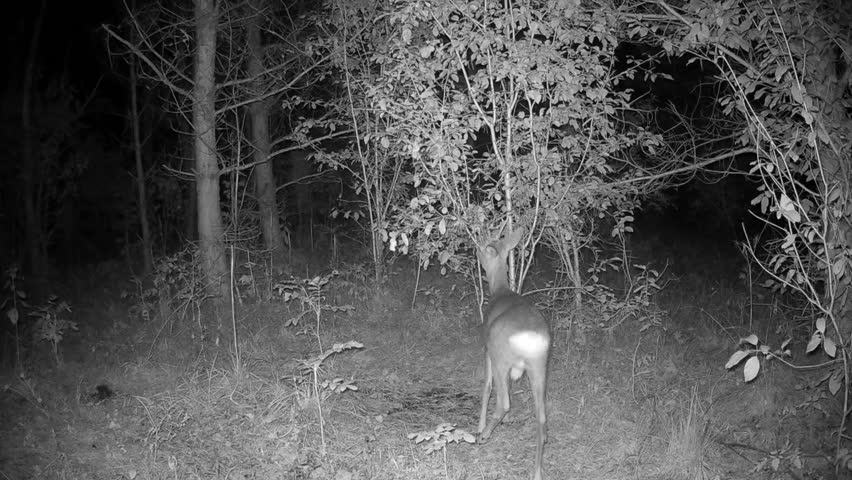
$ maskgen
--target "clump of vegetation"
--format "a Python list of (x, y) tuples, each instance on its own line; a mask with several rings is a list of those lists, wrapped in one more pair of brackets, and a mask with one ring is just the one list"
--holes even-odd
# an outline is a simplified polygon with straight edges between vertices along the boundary
[[(826, 478), (852, 473), (849, 421), (852, 332), (852, 113), (852, 2), (808, 0), (702, 0), (642, 2), (426, 0), (293, 2), (196, 0), (190, 3), (132, 2), (109, 14), (121, 22), (104, 26), (110, 93), (75, 72), (81, 62), (43, 54), (57, 24), (54, 5), (35, 7), (20, 20), (32, 35), (13, 61), (0, 141), (12, 162), (0, 162), (0, 205), (13, 206), (0, 214), (0, 262), (23, 262), (26, 283), (14, 267), (4, 272), (2, 347), (19, 370), (0, 400), (9, 417), (34, 421), (0, 422), (0, 436), (23, 448), (10, 459), (42, 458), (48, 443), (62, 459), (83, 457), (59, 450), (84, 438), (117, 437), (123, 449), (88, 448), (86, 457), (151, 467), (118, 472), (126, 477), (419, 478), (422, 455), (443, 452), (443, 476), (482, 477), (482, 464), (501, 468), (519, 443), (469, 447), (470, 378), (479, 378), (475, 328), (486, 300), (475, 250), (488, 239), (522, 227), (526, 233), (509, 259), (509, 288), (534, 296), (554, 329), (549, 400), (554, 404), (548, 476), (710, 478), (725, 464), (744, 477), (755, 472)], [(110, 411), (95, 402), (64, 409), (69, 393), (108, 383), (100, 375), (134, 379), (138, 392), (122, 384)], [(58, 377), (55, 397), (35, 393), (72, 347), (100, 354), (90, 371)], [(648, 442), (642, 422), (662, 404), (673, 426)], [(81, 478), (88, 474), (54, 461), (50, 471), (5, 472), (5, 476)], [(78, 415), (101, 428), (89, 430), (69, 420), (46, 436), (40, 415)], [(135, 278), (127, 312), (113, 309), (117, 276)], [(703, 408), (737, 395), (760, 398), (723, 411)], [(726, 262), (740, 262), (743, 277), (716, 275)], [(177, 336), (176, 349), (154, 359), (151, 350)], [(67, 341), (82, 326), (93, 345)], [(154, 338), (148, 355), (136, 358), (137, 343)], [(51, 348), (44, 360), (28, 354), (40, 343)], [(78, 265), (107, 259), (111, 263), (78, 270)], [(137, 438), (146, 438), (144, 451), (132, 451)], [(689, 407), (675, 412), (688, 391)], [(67, 277), (64, 290), (49, 283)], [(108, 320), (114, 328), (88, 328)]]

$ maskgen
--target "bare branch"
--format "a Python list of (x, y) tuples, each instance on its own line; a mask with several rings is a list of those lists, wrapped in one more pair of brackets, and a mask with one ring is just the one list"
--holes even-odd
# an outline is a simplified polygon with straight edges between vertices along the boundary
[[(177, 93), (183, 96), (187, 99), (191, 99), (192, 95), (191, 91), (182, 88), (169, 79), (165, 72), (155, 65), (154, 62), (135, 45), (112, 30), (107, 24), (102, 27), (110, 36), (126, 47), (152, 70), (159, 81), (169, 88), (173, 92)], [(173, 66), (163, 59), (159, 58), (169, 66)], [(180, 74), (176, 69), (174, 72)], [(187, 79), (191, 85), (191, 80)], [(157, 52), (150, 50), (155, 54)]]
[(662, 180), (686, 173), (690, 173), (700, 171), (713, 164), (745, 154), (755, 154), (756, 150), (752, 147), (746, 147), (735, 150), (726, 151), (716, 156), (700, 160), (690, 165), (654, 174), (636, 177), (613, 182), (609, 185), (615, 186), (655, 181)]

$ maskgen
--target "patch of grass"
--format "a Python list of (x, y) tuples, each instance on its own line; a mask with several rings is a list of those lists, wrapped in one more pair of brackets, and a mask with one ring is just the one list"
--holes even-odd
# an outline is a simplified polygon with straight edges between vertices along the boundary
[(719, 477), (711, 469), (712, 442), (707, 428), (708, 424), (705, 413), (701, 409), (700, 401), (697, 391), (693, 389), (689, 402), (680, 418), (672, 418), (667, 446), (660, 468), (663, 477), (675, 480), (708, 480)]

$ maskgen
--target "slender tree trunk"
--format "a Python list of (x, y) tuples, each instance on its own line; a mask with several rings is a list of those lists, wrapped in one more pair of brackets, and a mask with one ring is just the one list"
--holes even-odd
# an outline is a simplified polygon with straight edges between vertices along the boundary
[(377, 154), (373, 154), (372, 170), (373, 174), (368, 176), (366, 166), (369, 160), (363, 159), (361, 163), (362, 167), (362, 175), (365, 180), (365, 185), (370, 182), (369, 178), (372, 177), (370, 188), (365, 188), (370, 221), (371, 247), (374, 264), (374, 272), (376, 283), (384, 279), (384, 247), (379, 230), (384, 223), (385, 204), (383, 178), (383, 164), (389, 160), (387, 155), (380, 158)]
[[(254, 161), (258, 163), (253, 172), (263, 238), (265, 248), (274, 253), (283, 251), (283, 242), (279, 220), (276, 198), (276, 184), (272, 164), (269, 160), (269, 156), (271, 149), (268, 131), (268, 114), (269, 106), (268, 102), (261, 100), (251, 104), (250, 109)], [(263, 91), (264, 83), (262, 78), (264, 53), (262, 43), (260, 25), (265, 4), (265, 0), (252, 0), (253, 13), (248, 20), (248, 47), (250, 52), (248, 69), (250, 77), (254, 80), (256, 94), (260, 95)]]
[[(194, 242), (198, 240), (197, 224), (198, 226), (197, 203), (198, 197), (196, 188), (197, 182), (194, 176), (190, 181), (190, 185), (183, 191), (182, 196), (184, 200), (184, 212), (183, 239), (188, 242)], [(184, 171), (191, 171), (194, 167), (193, 163), (194, 155), (194, 143), (192, 137), (188, 136), (181, 136), (180, 141), (180, 149), (181, 155), (179, 168)]]
[(32, 123), (33, 87), (37, 55), (40, 38), (40, 33), (46, 8), (46, 1), (42, 0), (39, 12), (34, 24), (26, 62), (22, 96), (22, 128), (24, 133), (22, 166), (26, 246), (27, 252), (31, 300), (38, 302), (42, 301), (46, 295), (47, 265), (45, 237), (37, 198), (41, 190), (38, 185), (38, 167), (40, 159), (36, 150), (37, 136)]
[(306, 178), (312, 173), (310, 161), (308, 158), (308, 152), (301, 150), (294, 150), (287, 153), (284, 160), (286, 164), (289, 175), (288, 182), (292, 183), (293, 199), (296, 209), (297, 225), (295, 231), (296, 235), (299, 239), (301, 245), (307, 243), (313, 250), (313, 245), (310, 240), (313, 236), (311, 216), (311, 197), (312, 185)]
[(224, 246), (224, 237), (220, 206), (220, 191), (215, 122), (215, 71), (216, 39), (218, 16), (215, 0), (196, 0), (195, 5), (197, 46), (195, 62), (193, 119), (195, 160), (196, 164), (196, 185), (198, 216), (198, 227), (201, 268), (207, 280), (209, 294), (227, 298), (227, 267)]
[[(131, 123), (137, 182), (137, 204), (142, 237), (144, 274), (148, 277), (153, 271), (153, 262), (152, 243), (148, 218), (147, 210), (146, 177), (142, 159), (142, 147), (140, 139), (140, 130), (138, 108), (137, 85), (136, 56), (131, 54), (130, 62)], [(136, 30), (133, 28), (133, 36), (136, 37)], [(135, 11), (135, 1), (131, 8)]]

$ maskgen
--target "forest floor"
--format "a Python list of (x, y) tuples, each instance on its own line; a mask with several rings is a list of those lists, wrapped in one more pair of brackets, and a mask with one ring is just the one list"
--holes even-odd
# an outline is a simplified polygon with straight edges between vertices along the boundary
[[(64, 360), (59, 367), (44, 343), (27, 353), (23, 370), (6, 365), (0, 381), (0, 479), (527, 479), (531, 476), (535, 447), (535, 419), (526, 378), (515, 383), (511, 413), (485, 445), (466, 443), (477, 430), (485, 358), (478, 337), (479, 310), (473, 285), (454, 275), (441, 276), (431, 269), (419, 275), (408, 261), (397, 261), (383, 285), (369, 281), (369, 264), (340, 265), (340, 274), (323, 287), (327, 305), (352, 308), (322, 310), (319, 323), (306, 304), (273, 295), (270, 283), (243, 281), (243, 302), (234, 310), (240, 354), (237, 362), (231, 340), (197, 337), (197, 312), (181, 310), (143, 320), (120, 291), (135, 289), (118, 267), (104, 266), (80, 275), (64, 289), (80, 331), (67, 333), (59, 345)], [(818, 382), (823, 374), (793, 370), (775, 361), (765, 362), (757, 379), (745, 385), (741, 369), (724, 369), (740, 338), (752, 333), (775, 347), (791, 335), (794, 364), (815, 364), (824, 359), (803, 354), (811, 323), (793, 318), (781, 299), (748, 287), (726, 259), (734, 250), (698, 258), (690, 251), (672, 252), (664, 278), (667, 282), (640, 315), (603, 319), (590, 312), (543, 309), (553, 326), (554, 342), (548, 370), (548, 436), (543, 467), (545, 479), (802, 479), (837, 478), (832, 464), (839, 403)], [(526, 290), (543, 287), (550, 273), (533, 272)], [(351, 340), (364, 345), (320, 356)], [(230, 313), (223, 313), (222, 332), (231, 332)]]

